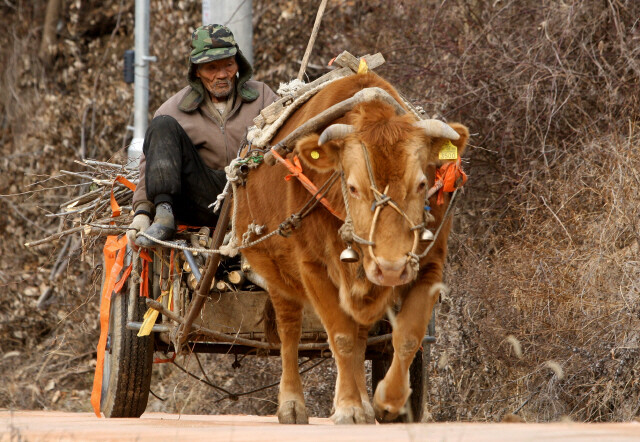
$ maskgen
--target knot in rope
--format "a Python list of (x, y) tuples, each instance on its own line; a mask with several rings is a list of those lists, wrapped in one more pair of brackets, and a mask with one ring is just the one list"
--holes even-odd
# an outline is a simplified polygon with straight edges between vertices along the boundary
[(408, 263), (415, 272), (419, 272), (419, 259), (420, 259), (418, 255), (410, 251), (407, 255), (407, 261)]
[(372, 190), (374, 190), (374, 195), (376, 199), (372, 204), (371, 209), (371, 211), (373, 211), (379, 206), (383, 206), (389, 202), (391, 201), (391, 197), (385, 194), (380, 194), (376, 193), (377, 189), (372, 187)]
[(356, 234), (352, 219), (349, 217), (347, 217), (343, 225), (339, 228), (338, 232), (341, 238), (345, 243), (350, 244), (354, 242), (364, 245), (369, 246), (375, 245), (373, 242), (365, 240)]
[(345, 243), (349, 244), (353, 242), (355, 233), (353, 223), (351, 219), (348, 216), (345, 220), (343, 225), (339, 228), (338, 232), (341, 238)]
[(302, 166), (298, 156), (297, 155), (293, 157), (293, 161), (289, 169), (291, 173), (285, 176), (285, 180), (288, 181), (295, 177), (299, 177), (302, 172)]
[(450, 193), (462, 187), (467, 182), (467, 174), (462, 170), (461, 158), (458, 158), (457, 161), (446, 163), (439, 168), (436, 172), (435, 182), (433, 187), (427, 192), (427, 200), (437, 192), (437, 204), (440, 205), (444, 203), (444, 193)]
[(300, 227), (302, 217), (298, 214), (293, 214), (279, 225), (278, 230), (278, 234), (286, 238), (290, 236), (293, 232), (293, 231)]
[(259, 236), (264, 232), (266, 225), (258, 225), (253, 222), (247, 227), (247, 231), (243, 234), (242, 239), (242, 246), (244, 247), (248, 244), (250, 240), (252, 235)]
[(423, 222), (424, 227), (435, 222), (435, 218), (431, 212), (431, 208), (428, 205), (424, 207), (423, 217), (424, 223)]
[(228, 243), (225, 245), (220, 246), (219, 250), (221, 254), (232, 258), (239, 254), (239, 248), (236, 237), (233, 231)]

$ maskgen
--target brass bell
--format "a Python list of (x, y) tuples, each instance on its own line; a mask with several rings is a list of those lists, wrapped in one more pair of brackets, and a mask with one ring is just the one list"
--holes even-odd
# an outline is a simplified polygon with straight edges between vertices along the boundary
[(359, 261), (359, 258), (357, 253), (352, 249), (350, 245), (348, 245), (346, 249), (345, 249), (341, 252), (340, 259), (342, 262), (349, 263), (353, 263)]
[(420, 238), (420, 240), (424, 242), (429, 241), (433, 241), (434, 239), (434, 235), (432, 231), (428, 229), (424, 228), (422, 232)]

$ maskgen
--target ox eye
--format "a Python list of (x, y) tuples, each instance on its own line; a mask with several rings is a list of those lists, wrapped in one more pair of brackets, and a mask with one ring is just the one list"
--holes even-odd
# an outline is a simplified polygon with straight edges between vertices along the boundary
[(360, 196), (360, 195), (356, 187), (355, 186), (350, 184), (349, 186), (348, 184), (348, 188), (350, 195), (354, 198), (359, 198)]
[(426, 186), (426, 179), (424, 179), (418, 184), (417, 191), (417, 192), (421, 192), (425, 190)]

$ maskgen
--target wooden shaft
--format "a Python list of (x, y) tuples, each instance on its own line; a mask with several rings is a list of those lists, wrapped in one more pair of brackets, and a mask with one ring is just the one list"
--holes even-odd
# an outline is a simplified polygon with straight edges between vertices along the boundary
[(327, 2), (327, 0), (322, 0), (319, 8), (317, 14), (311, 36), (306, 49), (297, 78), (298, 80), (302, 80), (307, 67), (310, 55), (315, 42), (323, 15)]
[[(177, 339), (178, 347), (181, 347), (186, 340), (193, 324), (200, 312), (211, 286), (221, 259), (221, 255), (217, 252), (208, 256), (205, 272), (196, 288), (196, 294), (190, 303), (187, 315), (182, 326), (178, 332)], [(230, 216), (232, 201), (231, 195), (227, 195), (224, 201), (215, 231), (212, 248), (217, 251), (223, 242)]]
[[(230, 343), (240, 345), (245, 345), (257, 348), (268, 349), (280, 349), (280, 345), (255, 340), (251, 339), (247, 339), (209, 329), (196, 324), (191, 326), (200, 333), (211, 337), (221, 342)], [(162, 304), (147, 297), (146, 302), (147, 306), (158, 311), (170, 319), (184, 325), (186, 320), (163, 306)], [(308, 343), (298, 345), (299, 350), (325, 350), (330, 349), (329, 343)], [(379, 344), (390, 341), (392, 337), (391, 333), (368, 338), (367, 345), (372, 345)]]

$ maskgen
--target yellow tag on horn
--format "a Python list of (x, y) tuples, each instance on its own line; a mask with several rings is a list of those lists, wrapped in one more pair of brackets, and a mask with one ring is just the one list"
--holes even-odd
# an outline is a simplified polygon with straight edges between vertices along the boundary
[(458, 159), (458, 152), (457, 148), (449, 139), (442, 147), (439, 152), (439, 160), (454, 160)]
[(310, 155), (312, 159), (316, 160), (320, 157), (320, 153), (318, 151), (314, 150), (312, 151), (311, 151)]
[(360, 60), (358, 69), (357, 74), (364, 74), (368, 73), (368, 66), (366, 60), (363, 58), (360, 59)]

